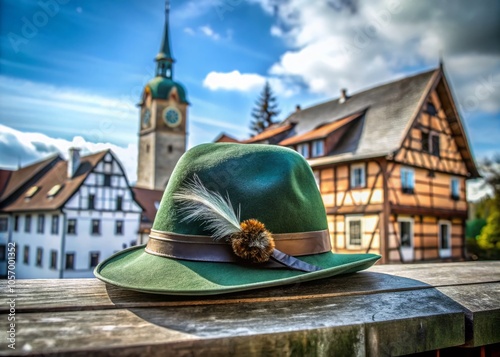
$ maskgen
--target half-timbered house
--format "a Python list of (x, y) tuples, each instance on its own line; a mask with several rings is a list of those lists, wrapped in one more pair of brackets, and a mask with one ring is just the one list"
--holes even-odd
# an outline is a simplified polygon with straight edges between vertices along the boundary
[[(120, 250), (136, 244), (142, 208), (135, 198), (122, 166), (110, 149), (80, 158), (79, 149), (71, 149), (69, 160), (64, 160), (58, 155), (14, 171), (1, 170), (3, 178), (0, 187), (0, 258), (5, 257), (5, 250), (8, 243), (15, 244), (17, 256), (16, 278), (71, 278), (92, 277), (94, 267), (103, 259)], [(0, 275), (5, 275), (6, 264), (0, 261)]]
[(383, 254), (382, 262), (409, 262), (435, 260), (461, 260), (464, 256), (464, 229), (467, 216), (466, 180), (479, 176), (462, 122), (442, 67), (350, 95), (344, 89), (339, 98), (309, 108), (297, 110), (282, 122), (243, 142), (282, 145), (298, 151), (307, 159), (313, 170), (326, 208), (333, 249), (337, 252), (371, 252)]

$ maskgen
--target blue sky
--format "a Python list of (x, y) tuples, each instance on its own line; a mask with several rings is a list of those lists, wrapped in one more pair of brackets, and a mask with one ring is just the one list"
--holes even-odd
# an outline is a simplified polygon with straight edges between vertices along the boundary
[[(172, 0), (170, 19), (172, 51), (175, 59), (174, 78), (186, 87), (191, 105), (189, 109), (189, 146), (211, 141), (222, 131), (242, 139), (247, 137), (251, 109), (267, 78), (278, 97), (282, 120), (299, 104), (303, 107), (338, 96), (340, 88), (345, 87), (350, 93), (437, 66), (440, 52), (444, 57), (446, 71), (477, 158), (500, 151), (500, 13), (500, 2), (487, 0), (479, 2), (438, 0), (407, 1), (301, 0), (209, 0), (187, 1)], [(109, 146), (117, 152), (133, 181), (137, 146), (138, 112), (136, 106), (144, 84), (153, 77), (155, 65), (153, 59), (159, 49), (164, 21), (164, 0), (39, 0), (1, 0), (0, 5), (0, 167), (10, 167), (40, 158), (53, 151), (65, 151), (70, 145), (80, 145), (89, 151)]]

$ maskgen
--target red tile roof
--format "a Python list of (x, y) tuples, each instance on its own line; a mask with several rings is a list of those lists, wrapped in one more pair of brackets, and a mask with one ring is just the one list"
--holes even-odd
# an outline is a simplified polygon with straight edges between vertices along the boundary
[(360, 117), (364, 113), (357, 113), (349, 116), (321, 126), (311, 131), (305, 133), (301, 135), (297, 135), (286, 139), (280, 142), (279, 144), (284, 146), (296, 144), (303, 142), (319, 139), (325, 138), (330, 134), (335, 131), (347, 124)]
[(288, 125), (278, 126), (277, 127), (273, 126), (258, 134), (249, 139), (242, 141), (245, 143), (253, 143), (265, 140), (270, 138), (274, 136), (285, 132), (289, 130), (293, 127), (293, 124), (286, 124)]
[(144, 208), (143, 215), (143, 221), (150, 222), (154, 222), (157, 210), (156, 204), (162, 201), (161, 200), (163, 195), (163, 191), (146, 189), (144, 188), (134, 187), (133, 190), (136, 201)]
[(213, 141), (216, 143), (222, 143), (226, 142), (233, 143), (233, 142), (238, 144), (239, 140), (224, 133), (222, 133)]
[[(58, 209), (66, 203), (80, 187), (88, 175), (93, 169), (104, 157), (110, 150), (106, 150), (101, 152), (86, 156), (81, 157), (79, 166), (75, 174), (72, 178), (68, 179), (67, 174), (67, 161), (62, 160), (58, 155), (59, 160), (45, 173), (24, 187), (20, 193), (5, 201), (1, 208), (4, 211), (22, 211), (53, 210)], [(16, 176), (24, 179), (25, 183), (35, 176), (36, 170), (27, 170), (29, 167), (13, 172), (11, 180)], [(35, 194), (29, 199), (25, 199), (25, 194), (33, 185), (39, 188)], [(49, 198), (47, 194), (55, 185), (61, 185), (62, 187), (54, 197)], [(48, 161), (52, 162), (53, 158), (30, 166), (39, 166)]]

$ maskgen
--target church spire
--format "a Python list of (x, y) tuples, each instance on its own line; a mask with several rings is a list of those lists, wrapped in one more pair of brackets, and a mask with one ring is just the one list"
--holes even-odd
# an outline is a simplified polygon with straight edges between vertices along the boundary
[(156, 63), (157, 61), (156, 75), (167, 78), (172, 79), (173, 73), (173, 64), (174, 60), (171, 55), (169, 33), (169, 21), (170, 1), (166, 0), (165, 5), (165, 24), (162, 42), (161, 44), (160, 51), (155, 58)]

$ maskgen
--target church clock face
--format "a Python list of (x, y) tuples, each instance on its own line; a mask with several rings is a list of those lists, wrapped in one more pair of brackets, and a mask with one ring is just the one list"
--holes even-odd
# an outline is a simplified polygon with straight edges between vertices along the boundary
[(142, 125), (143, 127), (147, 127), (150, 125), (151, 117), (151, 111), (147, 108), (146, 108), (143, 113), (142, 116)]
[(176, 127), (180, 125), (182, 121), (182, 114), (177, 108), (170, 106), (169, 107), (165, 108), (163, 112), (163, 119), (166, 125), (172, 128)]

